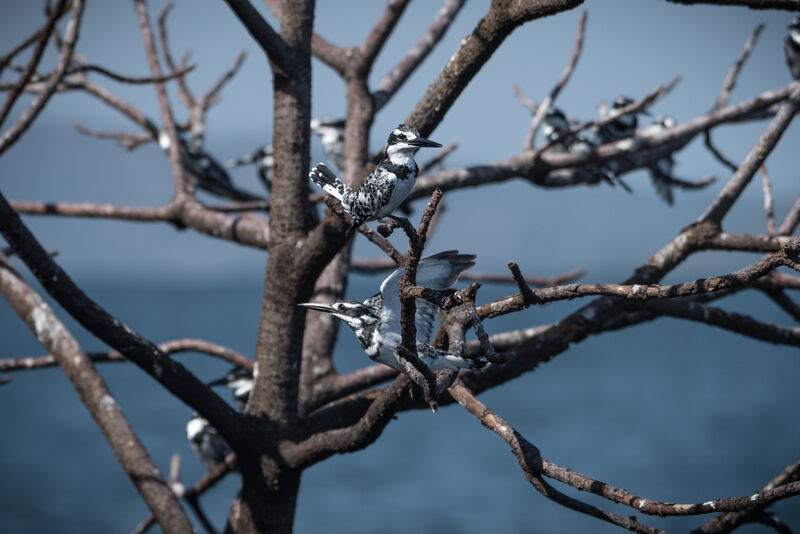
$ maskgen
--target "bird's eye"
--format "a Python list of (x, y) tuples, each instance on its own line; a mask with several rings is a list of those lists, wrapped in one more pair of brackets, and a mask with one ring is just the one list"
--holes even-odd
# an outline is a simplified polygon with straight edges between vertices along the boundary
[(402, 140), (408, 139), (407, 138), (406, 134), (400, 133), (399, 135), (398, 133), (398, 138)]

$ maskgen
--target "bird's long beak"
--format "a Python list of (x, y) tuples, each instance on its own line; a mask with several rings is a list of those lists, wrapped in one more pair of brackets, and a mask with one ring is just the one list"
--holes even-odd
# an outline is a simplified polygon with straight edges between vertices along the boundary
[(308, 308), (317, 311), (329, 313), (334, 313), (335, 311), (332, 305), (328, 304), (318, 303), (299, 303), (298, 306)]
[(424, 138), (419, 138), (411, 139), (407, 141), (406, 140), (407, 144), (418, 147), (441, 147), (441, 144), (431, 140)]

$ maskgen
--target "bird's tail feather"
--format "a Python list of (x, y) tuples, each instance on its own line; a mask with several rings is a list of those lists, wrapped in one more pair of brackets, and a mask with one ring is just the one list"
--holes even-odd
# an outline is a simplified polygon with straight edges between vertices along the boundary
[(472, 359), (459, 356), (431, 346), (418, 340), (417, 343), (418, 353), (422, 361), (432, 369), (442, 369), (447, 368), (455, 370), (464, 369), (484, 371), (491, 364), (483, 357)]
[(320, 162), (317, 166), (313, 167), (308, 176), (311, 180), (325, 191), (341, 201), (346, 193), (350, 188), (340, 180), (332, 170), (328, 166)]

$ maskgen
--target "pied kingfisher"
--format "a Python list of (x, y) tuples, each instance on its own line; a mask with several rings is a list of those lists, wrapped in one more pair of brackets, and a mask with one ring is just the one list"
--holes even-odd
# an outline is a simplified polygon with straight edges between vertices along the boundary
[[(402, 342), (400, 317), (401, 313), (400, 289), (399, 282), (404, 271), (401, 266), (384, 280), (380, 287), (380, 292), (361, 303), (353, 301), (343, 301), (330, 304), (314, 303), (303, 303), (298, 305), (314, 310), (331, 314), (344, 321), (352, 328), (366, 353), (371, 359), (389, 366), (401, 372), (406, 372), (398, 360), (396, 349)], [(438, 308), (429, 302), (417, 298), (415, 320), (417, 337), (416, 344), (419, 358), (431, 369), (479, 369), (488, 364), (483, 360), (470, 360), (429, 345)], [(423, 259), (419, 262), (416, 278), (417, 285), (433, 289), (446, 289), (456, 282), (461, 272), (474, 265), (474, 255), (460, 254), (456, 251), (446, 251)]]
[(800, 80), (800, 15), (794, 19), (792, 23), (788, 28), (791, 31), (785, 40), (785, 47), (786, 59), (792, 75), (793, 79)]
[(353, 223), (347, 232), (348, 236), (367, 220), (376, 220), (388, 216), (403, 202), (413, 189), (418, 173), (418, 166), (413, 156), (420, 147), (441, 147), (441, 144), (421, 137), (416, 129), (408, 125), (401, 124), (391, 132), (387, 142), (386, 156), (362, 183), (357, 191), (344, 184), (326, 164), (320, 163), (311, 170), (308, 177), (328, 193), (340, 200), (343, 207), (353, 218)]
[(237, 366), (220, 379), (210, 382), (206, 385), (210, 386), (225, 385), (233, 390), (234, 401), (239, 410), (244, 410), (253, 387), (253, 377), (249, 370), (242, 367)]
[(187, 438), (193, 450), (209, 471), (213, 470), (216, 466), (223, 462), (228, 453), (230, 453), (230, 448), (214, 427), (210, 425), (207, 420), (195, 413), (192, 418), (188, 421), (186, 428)]
[(264, 187), (267, 192), (271, 192), (271, 186), (274, 163), (273, 149), (272, 144), (267, 144), (257, 150), (251, 154), (232, 160), (226, 163), (226, 167), (230, 169), (244, 165), (255, 164), (257, 169), (258, 176)]
[[(547, 141), (553, 143), (552, 148), (556, 152), (586, 155), (594, 152), (597, 145), (578, 133), (573, 133), (566, 117), (559, 108), (550, 108), (545, 115), (542, 130)], [(603, 180), (615, 186), (614, 178), (616, 178), (606, 164), (587, 166), (586, 171), (591, 175), (593, 182)]]
[[(236, 200), (261, 200), (263, 198), (237, 188), (222, 165), (206, 152), (203, 149), (200, 143), (194, 140), (188, 142), (179, 136), (179, 149), (180, 163), (186, 172), (191, 183), (197, 187), (215, 195)], [(170, 147), (170, 139), (166, 132), (162, 131), (159, 135), (158, 142), (160, 148), (166, 152)]]
[(325, 155), (333, 164), (340, 173), (344, 172), (345, 150), (345, 120), (326, 117), (320, 118), (313, 118), (310, 123), (310, 128), (312, 133), (321, 137), (321, 143)]
[(629, 113), (618, 116), (619, 110), (628, 106), (635, 101), (628, 96), (620, 96), (615, 99), (610, 110), (600, 115), (604, 118), (610, 116), (616, 117), (609, 122), (600, 126), (597, 131), (598, 139), (601, 144), (609, 143), (632, 137), (635, 133), (638, 124), (637, 113), (648, 114), (646, 110), (641, 110), (636, 113)]

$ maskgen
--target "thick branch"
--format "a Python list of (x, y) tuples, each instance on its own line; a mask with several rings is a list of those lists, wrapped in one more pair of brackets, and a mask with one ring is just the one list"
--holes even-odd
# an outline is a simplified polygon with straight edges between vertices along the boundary
[(337, 453), (353, 452), (364, 448), (376, 440), (394, 415), (400, 403), (406, 396), (409, 385), (409, 378), (401, 374), (369, 407), (361, 418), (352, 426), (317, 433), (301, 442), (284, 446), (282, 451), (284, 459), (288, 465), (294, 468), (306, 468)]
[(287, 46), (285, 42), (281, 37), (253, 7), (248, 0), (226, 0), (227, 4), (266, 54), (274, 69), (284, 72), (290, 67)]
[(438, 124), (464, 89), (504, 40), (518, 26), (532, 20), (573, 8), (581, 4), (583, 0), (529, 0), (521, 2), (513, 2), (509, 0), (494, 0), (489, 11), (481, 20), (470, 35), (466, 37), (439, 75), (416, 105), (404, 122), (416, 126), (423, 136), (429, 135)]
[(122, 353), (172, 393), (209, 420), (230, 443), (234, 430), (238, 414), (224, 401), (181, 365), (167, 356), (152, 343), (112, 316), (84, 293), (55, 262), (30, 232), (0, 192), (0, 233), (37, 278), (48, 293), (76, 320), (91, 333)]
[(161, 476), (156, 466), (121, 411), (103, 380), (77, 342), (44, 301), (8, 267), (7, 258), (0, 255), (0, 290), (17, 313), (28, 325), (42, 344), (62, 368), (88, 410), (108, 441), (118, 460), (165, 532), (189, 533), (193, 531), (191, 524), (170, 489)]

